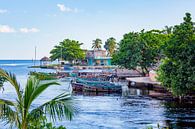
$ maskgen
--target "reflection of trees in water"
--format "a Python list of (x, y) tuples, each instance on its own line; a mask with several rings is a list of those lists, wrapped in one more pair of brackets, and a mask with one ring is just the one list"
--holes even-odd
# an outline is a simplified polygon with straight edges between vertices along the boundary
[(184, 103), (172, 102), (164, 102), (163, 104), (165, 108), (163, 109), (165, 109), (164, 116), (168, 119), (164, 121), (166, 126), (167, 126), (174, 129), (182, 129), (189, 128), (187, 129), (191, 128), (189, 129), (195, 128), (195, 104)]

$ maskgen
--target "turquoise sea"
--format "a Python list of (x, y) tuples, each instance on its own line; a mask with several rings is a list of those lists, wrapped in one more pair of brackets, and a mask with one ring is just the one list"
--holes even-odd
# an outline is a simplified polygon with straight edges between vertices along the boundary
[[(154, 99), (147, 96), (148, 90), (133, 89), (129, 89), (125, 86), (123, 87), (124, 91), (123, 94), (127, 95), (124, 97), (120, 94), (98, 94), (98, 95), (87, 93), (83, 94), (79, 93), (73, 95), (73, 96), (78, 112), (77, 116), (71, 121), (64, 120), (56, 122), (55, 125), (63, 125), (69, 129), (144, 129), (149, 126), (157, 127), (157, 123), (163, 126), (168, 126), (175, 129), (191, 129), (195, 128), (195, 105), (178, 104), (176, 103), (163, 101)], [(28, 73), (31, 71), (55, 72), (55, 70), (37, 69), (31, 69), (27, 67), (34, 64), (33, 60), (0, 60), (0, 68), (4, 69), (15, 74), (21, 85), (24, 86), (28, 77)], [(58, 94), (66, 91), (69, 86), (69, 82), (62, 82), (60, 86), (54, 86), (50, 88), (32, 104), (35, 106), (39, 105), (39, 104), (44, 102)], [(0, 92), (0, 98), (15, 100), (15, 93), (9, 83), (5, 83), (5, 90)], [(0, 129), (7, 129), (10, 127), (0, 122)], [(34, 62), (39, 65), (39, 61)]]

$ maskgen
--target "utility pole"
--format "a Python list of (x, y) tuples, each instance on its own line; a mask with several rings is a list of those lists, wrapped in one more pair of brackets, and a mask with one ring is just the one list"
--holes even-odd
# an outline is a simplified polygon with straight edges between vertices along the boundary
[(34, 63), (34, 67), (36, 64), (36, 51), (37, 47), (35, 45), (35, 56)]

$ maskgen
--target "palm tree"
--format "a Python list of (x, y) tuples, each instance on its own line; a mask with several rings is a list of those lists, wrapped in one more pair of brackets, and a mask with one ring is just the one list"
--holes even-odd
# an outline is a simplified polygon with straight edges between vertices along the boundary
[(93, 40), (92, 47), (94, 50), (96, 49), (100, 50), (101, 49), (102, 41), (102, 40), (98, 38), (95, 40)]
[(173, 27), (172, 26), (168, 27), (170, 26), (165, 26), (165, 27), (164, 31), (163, 29), (164, 33), (168, 34), (172, 34), (173, 30)]
[(116, 39), (112, 37), (108, 39), (107, 40), (105, 43), (104, 47), (107, 51), (109, 56), (112, 56), (114, 52), (116, 49), (116, 44), (117, 46)]
[(32, 128), (33, 124), (36, 128), (36, 124), (42, 120), (40, 119), (44, 116), (50, 116), (50, 118), (54, 121), (57, 119), (61, 120), (64, 118), (68, 118), (66, 119), (71, 120), (74, 115), (74, 108), (69, 94), (65, 93), (59, 95), (49, 101), (46, 102), (36, 107), (32, 106), (33, 101), (43, 93), (46, 89), (52, 85), (59, 85), (58, 83), (54, 82), (44, 82), (46, 83), (41, 82), (33, 76), (29, 77), (26, 85), (24, 91), (22, 91), (20, 86), (16, 79), (15, 75), (7, 72), (1, 69), (0, 70), (0, 76), (4, 77), (8, 82), (12, 85), (16, 92), (16, 101), (7, 100), (5, 99), (0, 99), (0, 119), (6, 123), (6, 124), (10, 124), (11, 127), (16, 127), (19, 129), (23, 129)]

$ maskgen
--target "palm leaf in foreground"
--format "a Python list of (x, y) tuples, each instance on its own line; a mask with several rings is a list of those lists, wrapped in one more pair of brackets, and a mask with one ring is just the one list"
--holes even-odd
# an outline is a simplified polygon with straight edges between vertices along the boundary
[(7, 81), (11, 83), (15, 90), (17, 95), (16, 102), (10, 101), (11, 100), (0, 99), (0, 119), (6, 123), (4, 124), (10, 124), (11, 127), (15, 126), (19, 129), (24, 129), (31, 128), (31, 124), (32, 125), (36, 127), (36, 122), (43, 120), (44, 123), (46, 120), (41, 118), (46, 117), (47, 114), (54, 121), (58, 120), (62, 120), (64, 118), (68, 118), (66, 119), (71, 120), (74, 115), (75, 108), (73, 107), (73, 103), (71, 99), (71, 97), (68, 93), (64, 93), (59, 95), (47, 102), (33, 109), (32, 105), (33, 101), (37, 99), (44, 91), (52, 85), (59, 85), (58, 83), (54, 82), (49, 82), (43, 83), (34, 77), (30, 77), (27, 81), (27, 83), (23, 92), (20, 88), (19, 84), (16, 79), (15, 75), (6, 72), (1, 69), (0, 70), (0, 76), (4, 77)]
[(68, 120), (72, 120), (72, 118), (74, 115), (75, 108), (74, 107), (70, 97), (70, 94), (66, 93), (63, 93), (57, 96), (53, 99), (47, 102), (42, 105), (31, 111), (29, 115), (32, 119), (36, 119), (38, 117), (43, 115), (44, 114), (49, 115), (52, 120), (55, 121), (56, 121), (56, 117), (57, 118), (60, 120), (62, 120), (65, 116)]

